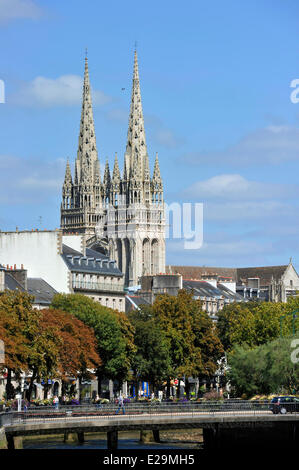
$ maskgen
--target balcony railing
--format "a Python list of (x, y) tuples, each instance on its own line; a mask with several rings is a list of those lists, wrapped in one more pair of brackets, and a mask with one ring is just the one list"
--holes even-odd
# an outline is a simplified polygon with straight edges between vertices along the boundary
[(73, 289), (87, 290), (98, 291), (107, 291), (112, 292), (110, 291), (122, 293), (124, 292), (124, 286), (123, 284), (119, 285), (120, 284), (106, 283), (91, 282), (83, 281), (73, 281), (72, 284)]

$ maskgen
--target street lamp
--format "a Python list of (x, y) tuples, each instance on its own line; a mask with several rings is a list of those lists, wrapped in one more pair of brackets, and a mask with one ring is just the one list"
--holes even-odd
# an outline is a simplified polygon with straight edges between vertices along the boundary
[(292, 312), (290, 312), (282, 316), (280, 316), (280, 335), (282, 338), (282, 320), (286, 317), (290, 315), (292, 315), (292, 321), (293, 337), (295, 334), (295, 320), (297, 317), (297, 315), (296, 315), (299, 311), (299, 309), (297, 309)]

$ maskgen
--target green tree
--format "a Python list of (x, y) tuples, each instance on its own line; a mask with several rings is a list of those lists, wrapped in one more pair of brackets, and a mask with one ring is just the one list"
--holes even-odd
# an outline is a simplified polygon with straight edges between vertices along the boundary
[(98, 384), (98, 392), (101, 393), (101, 383), (104, 377), (114, 380), (124, 381), (127, 377), (130, 369), (131, 354), (133, 354), (134, 348), (132, 345), (132, 328), (127, 320), (118, 312), (103, 306), (92, 299), (86, 296), (78, 294), (56, 294), (53, 299), (51, 307), (71, 313), (93, 329), (97, 340), (97, 351), (102, 361), (98, 366), (97, 370)]
[(247, 345), (237, 346), (228, 356), (228, 363), (229, 369), (228, 376), (232, 386), (238, 396), (244, 395), (248, 398), (256, 394), (285, 393), (293, 393), (299, 390), (299, 371), (298, 364), (293, 363), (291, 358), (292, 348), (291, 346), (293, 337), (287, 337), (285, 338), (280, 338), (257, 347), (250, 349)]
[(166, 335), (159, 324), (153, 316), (151, 307), (141, 306), (140, 310), (133, 311), (129, 314), (129, 318), (135, 329), (135, 344), (137, 349), (132, 364), (135, 380), (135, 387), (138, 388), (137, 385), (140, 380), (149, 382), (152, 386), (153, 390), (164, 381), (168, 378), (171, 372), (171, 367), (169, 341), (167, 339)]
[[(236, 303), (226, 305), (220, 313), (219, 311), (217, 325), (220, 339), (226, 351), (230, 351), (237, 345), (245, 344), (252, 348), (266, 343), (279, 337), (281, 331), (284, 336), (291, 334), (292, 328), (292, 317), (287, 315), (281, 324), (281, 317), (299, 307), (299, 299), (292, 299), (287, 303), (258, 302)], [(297, 318), (296, 329), (299, 326), (299, 322)], [(282, 323), (282, 331), (279, 330)]]
[(57, 360), (56, 375), (62, 379), (64, 389), (64, 379), (68, 376), (78, 377), (80, 384), (83, 378), (89, 379), (92, 375), (89, 371), (96, 368), (102, 362), (97, 353), (96, 348), (97, 343), (93, 329), (87, 326), (80, 320), (71, 314), (57, 309), (45, 309), (41, 311), (42, 316), (40, 322), (41, 332), (44, 336), (46, 334), (54, 335), (57, 341), (56, 345), (58, 348), (56, 356)]
[(153, 317), (165, 333), (169, 346), (171, 362), (171, 373), (168, 379), (168, 394), (169, 390), (170, 379), (176, 377), (180, 378), (185, 376), (187, 396), (189, 392), (188, 377), (212, 376), (217, 368), (217, 361), (223, 353), (223, 349), (215, 330), (213, 323), (206, 313), (201, 310), (200, 302), (194, 299), (193, 293), (185, 290), (180, 290), (177, 296), (172, 296), (164, 294), (157, 297), (152, 307)]
[(14, 397), (14, 391), (11, 382), (12, 372), (18, 377), (21, 371), (32, 371), (32, 384), (36, 377), (51, 377), (55, 372), (57, 367), (58, 347), (57, 345), (59, 341), (52, 330), (42, 331), (40, 324), (42, 313), (32, 307), (32, 297), (26, 293), (17, 291), (6, 291), (0, 298), (0, 320), (1, 328), (5, 333), (4, 341), (5, 343), (5, 365), (8, 371), (6, 390), (8, 397)]

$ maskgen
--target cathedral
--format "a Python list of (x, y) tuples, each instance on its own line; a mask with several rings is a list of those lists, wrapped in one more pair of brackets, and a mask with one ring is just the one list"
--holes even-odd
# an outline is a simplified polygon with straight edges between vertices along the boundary
[(158, 157), (156, 153), (152, 177), (151, 174), (147, 149), (142, 106), (137, 55), (135, 50), (131, 98), (127, 139), (122, 174), (120, 170), (116, 153), (112, 173), (107, 160), (102, 178), (97, 149), (87, 57), (85, 59), (85, 66), (81, 117), (78, 147), (73, 178), (69, 162), (67, 161), (62, 193), (61, 216), (61, 228), (64, 234), (79, 233), (85, 236), (86, 246), (109, 255), (110, 259), (116, 260), (118, 267), (124, 274), (126, 286), (138, 286), (141, 276), (165, 272), (165, 215), (163, 189), (163, 182), (161, 177)]

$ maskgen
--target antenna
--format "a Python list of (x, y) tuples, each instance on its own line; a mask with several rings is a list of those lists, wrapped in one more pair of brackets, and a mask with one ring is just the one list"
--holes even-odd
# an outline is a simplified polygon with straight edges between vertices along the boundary
[(136, 52), (137, 50), (137, 42), (135, 39), (134, 48)]

